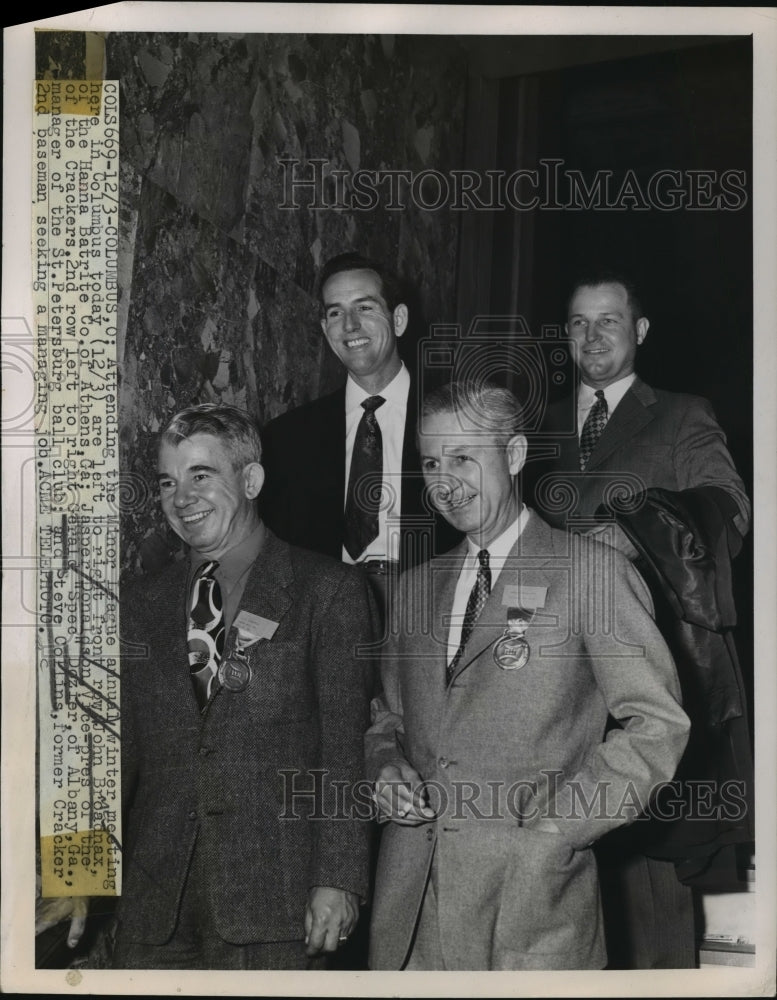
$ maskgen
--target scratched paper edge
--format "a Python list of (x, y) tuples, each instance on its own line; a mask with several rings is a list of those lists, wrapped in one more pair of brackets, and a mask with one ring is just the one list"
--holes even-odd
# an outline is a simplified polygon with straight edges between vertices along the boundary
[(119, 895), (121, 886), (121, 811), (118, 599), (119, 523), (118, 396), (116, 344), (118, 229), (118, 83), (114, 81), (41, 80), (35, 83), (33, 190), (35, 345), (35, 428), (38, 580), (37, 643), (41, 897)]

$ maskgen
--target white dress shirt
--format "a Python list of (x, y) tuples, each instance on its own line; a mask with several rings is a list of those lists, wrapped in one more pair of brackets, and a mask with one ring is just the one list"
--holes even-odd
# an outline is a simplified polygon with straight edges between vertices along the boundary
[[(607, 419), (611, 417), (613, 412), (636, 378), (636, 373), (633, 372), (603, 389), (608, 408)], [(578, 394), (577, 417), (577, 426), (578, 440), (580, 438), (585, 421), (591, 408), (596, 400), (595, 389), (581, 382)]]
[[(468, 538), (468, 552), (457, 583), (452, 608), (448, 644), (447, 663), (451, 663), (460, 645), (463, 621), (469, 597), (476, 580), (479, 566), (478, 553), (480, 549)], [(489, 567), (491, 571), (491, 587), (492, 591), (510, 552), (520, 536), (528, 520), (530, 510), (523, 504), (521, 513), (504, 532), (488, 545), (489, 559)]]
[[(378, 516), (378, 535), (359, 557), (360, 562), (369, 559), (383, 559), (398, 560), (400, 551), (399, 526), (401, 503), (402, 457), (410, 380), (408, 369), (403, 365), (391, 382), (379, 393), (386, 401), (374, 411), (382, 437), (383, 463), (383, 495)], [(357, 429), (364, 412), (361, 403), (372, 395), (365, 391), (349, 376), (346, 384), (345, 401), (346, 433), (345, 498), (346, 503), (353, 450)], [(343, 545), (342, 560), (349, 563), (355, 562)]]

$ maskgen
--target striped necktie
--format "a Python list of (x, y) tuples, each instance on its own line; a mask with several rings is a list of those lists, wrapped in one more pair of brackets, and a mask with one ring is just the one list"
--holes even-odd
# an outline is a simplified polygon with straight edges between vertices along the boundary
[(453, 658), (446, 668), (446, 688), (450, 683), (463, 653), (466, 645), (473, 631), (475, 624), (481, 613), (491, 590), (491, 572), (489, 564), (489, 553), (487, 549), (482, 549), (478, 553), (479, 566), (475, 583), (470, 594), (466, 608), (462, 628), (460, 644)]

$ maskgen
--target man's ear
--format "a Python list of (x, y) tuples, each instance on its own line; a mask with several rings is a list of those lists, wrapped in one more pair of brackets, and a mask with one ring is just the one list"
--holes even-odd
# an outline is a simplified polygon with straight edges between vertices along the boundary
[(246, 498), (250, 500), (256, 499), (261, 491), (265, 478), (264, 470), (261, 464), (257, 462), (253, 462), (246, 465), (243, 470), (244, 489)]
[(405, 331), (407, 327), (409, 316), (408, 307), (404, 304), (400, 304), (395, 307), (393, 314), (394, 330), (395, 336), (401, 337)]
[(647, 318), (642, 317), (636, 321), (637, 344), (641, 345), (647, 335), (649, 327), (649, 322)]
[(506, 451), (509, 471), (511, 476), (517, 475), (525, 463), (527, 457), (528, 443), (526, 436), (522, 434), (515, 434), (508, 442), (506, 446)]

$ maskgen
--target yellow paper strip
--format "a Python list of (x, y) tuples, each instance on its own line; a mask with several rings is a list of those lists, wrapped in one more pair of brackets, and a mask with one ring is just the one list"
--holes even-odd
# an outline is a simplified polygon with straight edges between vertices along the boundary
[(46, 898), (66, 896), (116, 896), (119, 848), (109, 832), (104, 830), (89, 830), (77, 832), (65, 832), (41, 838), (42, 897)]
[(103, 81), (98, 80), (78, 81), (41, 80), (36, 82), (35, 105), (36, 114), (100, 116), (102, 107)]

